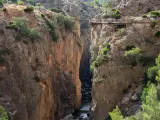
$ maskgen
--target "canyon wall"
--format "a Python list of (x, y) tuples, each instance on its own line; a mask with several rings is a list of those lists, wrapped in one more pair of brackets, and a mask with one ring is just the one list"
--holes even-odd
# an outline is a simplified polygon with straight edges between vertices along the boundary
[[(160, 52), (160, 43), (159, 38), (155, 34), (160, 31), (160, 26), (159, 22), (153, 29), (151, 20), (146, 18), (138, 17), (126, 17), (118, 20), (113, 19), (112, 22), (119, 22), (119, 24), (92, 24), (92, 28), (91, 32), (92, 38), (91, 52), (92, 56), (91, 61), (92, 64), (96, 61), (93, 72), (94, 72), (93, 85), (92, 96), (93, 98), (91, 112), (92, 110), (92, 116), (94, 120), (105, 120), (107, 117), (109, 112), (112, 111), (115, 106), (119, 104), (127, 89), (129, 89), (133, 85), (137, 85), (142, 83), (144, 79), (144, 75), (147, 68), (154, 63), (154, 59), (157, 57)], [(132, 48), (132, 47), (141, 48), (141, 59), (137, 62), (133, 62), (132, 59), (127, 59), (125, 55), (125, 50)], [(103, 52), (109, 43), (110, 47), (108, 52)], [(145, 22), (147, 23), (140, 23)]]
[(120, 10), (122, 15), (127, 16), (138, 16), (146, 13), (151, 11), (152, 10), (159, 10), (160, 8), (160, 4), (159, 0), (121, 0), (121, 1), (117, 6), (116, 8)]
[[(79, 68), (82, 50), (82, 47), (80, 41), (80, 24), (76, 21), (75, 27), (73, 31), (65, 29), (60, 27), (56, 28), (59, 37), (57, 42), (53, 41), (51, 37), (45, 22), (41, 16), (47, 16), (47, 19), (55, 20), (56, 14), (50, 11), (46, 10), (42, 10), (40, 11), (36, 10), (32, 13), (25, 13), (24, 10), (25, 6), (5, 5), (6, 11), (0, 11), (0, 51), (7, 51), (7, 54), (1, 54), (1, 58), (3, 58), (0, 63), (0, 105), (6, 109), (10, 116), (12, 120), (60, 120), (64, 116), (70, 113), (75, 109), (79, 107), (81, 103), (81, 84), (79, 78)], [(10, 29), (5, 28), (14, 17), (24, 17), (28, 18), (27, 24), (28, 22), (29, 27), (34, 28), (40, 32), (42, 37), (40, 38), (34, 39), (24, 36), (20, 37), (18, 32)]]

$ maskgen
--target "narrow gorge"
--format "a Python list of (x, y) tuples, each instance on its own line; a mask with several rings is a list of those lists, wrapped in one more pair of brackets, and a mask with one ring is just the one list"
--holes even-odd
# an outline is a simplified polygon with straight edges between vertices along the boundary
[(0, 120), (159, 120), (160, 110), (160, 51), (160, 0), (29, 0), (25, 1), (21, 0), (0, 0)]

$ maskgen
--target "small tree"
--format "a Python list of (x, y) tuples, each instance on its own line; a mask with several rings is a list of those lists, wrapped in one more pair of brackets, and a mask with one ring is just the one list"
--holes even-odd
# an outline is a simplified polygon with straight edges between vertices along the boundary
[(2, 9), (4, 1), (4, 0), (0, 0), (0, 6)]

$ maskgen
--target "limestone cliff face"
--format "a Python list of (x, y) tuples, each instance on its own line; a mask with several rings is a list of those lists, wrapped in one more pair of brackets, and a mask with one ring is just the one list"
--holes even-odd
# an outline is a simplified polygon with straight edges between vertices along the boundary
[(44, 7), (48, 8), (57, 7), (59, 8), (63, 6), (63, 2), (66, 0), (36, 0), (36, 2), (39, 2), (43, 4), (44, 6)]
[(148, 12), (152, 10), (159, 10), (160, 8), (160, 4), (159, 0), (121, 0), (121, 1), (117, 7), (117, 9), (119, 9), (121, 11), (122, 15), (127, 16), (135, 16), (143, 14)]
[[(3, 12), (2, 10), (0, 13), (0, 50), (7, 50), (9, 54), (1, 56), (6, 61), (0, 64), (0, 104), (9, 112), (10, 116), (13, 120), (60, 120), (63, 116), (72, 112), (74, 108), (79, 108), (81, 101), (81, 84), (79, 78), (79, 67), (81, 56), (82, 49), (79, 41), (80, 33), (79, 27), (79, 23), (77, 21), (74, 31), (65, 30), (64, 28), (57, 28), (58, 30), (59, 38), (57, 42), (53, 42), (51, 36), (50, 36), (44, 20), (42, 19), (41, 14), (51, 17), (55, 17), (55, 13), (49, 11), (45, 11), (41, 12), (35, 10), (34, 13), (25, 13), (23, 6), (8, 5), (6, 7), (7, 11)], [(33, 40), (27, 37), (22, 37), (17, 40), (18, 33), (14, 30), (6, 29), (7, 24), (11, 21), (13, 17), (28, 17), (28, 24), (31, 28), (35, 28), (42, 34), (42, 38), (37, 40)]]
[[(92, 42), (91, 49), (92, 57), (91, 61), (100, 60), (101, 57), (103, 57), (102, 52), (105, 47), (106, 47), (106, 43), (110, 43), (111, 46), (109, 51), (107, 54), (107, 58), (101, 60), (101, 62), (94, 68), (93, 89), (92, 94), (93, 98), (92, 107), (93, 116), (94, 120), (105, 120), (108, 114), (119, 102), (123, 96), (125, 89), (128, 89), (134, 83), (138, 84), (142, 82), (144, 78), (144, 74), (147, 67), (153, 63), (154, 59), (160, 52), (160, 43), (159, 38), (155, 37), (155, 33), (159, 31), (160, 26), (158, 23), (153, 29), (151, 26), (152, 23), (134, 23), (137, 22), (149, 22), (150, 20), (139, 17), (127, 17), (122, 20), (117, 21), (124, 22), (129, 22), (129, 24), (122, 24), (116, 25), (108, 24), (110, 25), (104, 24), (92, 24), (92, 29), (91, 33), (92, 37)], [(139, 63), (133, 64), (130, 63), (131, 61), (127, 59), (124, 54), (127, 49), (132, 46), (141, 48), (142, 54), (142, 59)]]

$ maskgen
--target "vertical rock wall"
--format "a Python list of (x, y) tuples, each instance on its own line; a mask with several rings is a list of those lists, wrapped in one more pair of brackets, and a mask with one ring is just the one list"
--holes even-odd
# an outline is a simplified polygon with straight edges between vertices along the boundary
[[(154, 63), (154, 59), (157, 57), (160, 52), (160, 48), (159, 47), (160, 43), (159, 38), (155, 37), (155, 33), (159, 31), (160, 27), (158, 23), (155, 28), (151, 28), (151, 24), (132, 23), (134, 24), (128, 24), (123, 28), (124, 32), (120, 32), (118, 25), (96, 24), (92, 26), (92, 42), (91, 49), (92, 57), (91, 61), (95, 61), (97, 57), (103, 57), (99, 56), (105, 47), (106, 43), (110, 43), (111, 47), (110, 51), (107, 54), (107, 60), (105, 59), (99, 66), (94, 68), (93, 90), (92, 94), (93, 100), (92, 104), (93, 120), (103, 120), (107, 118), (108, 112), (112, 111), (115, 106), (119, 103), (124, 94), (124, 90), (129, 88), (132, 83), (140, 84), (143, 80), (145, 71), (150, 65)], [(132, 65), (129, 60), (125, 56), (125, 50), (130, 46), (139, 47), (142, 51), (143, 60), (139, 63)], [(126, 20), (118, 20), (122, 22), (124, 21), (127, 22), (143, 22), (147, 20), (140, 17), (134, 18), (128, 16)]]
[[(25, 7), (21, 6), (11, 5), (6, 6), (7, 12), (1, 11), (0, 24), (0, 51), (6, 50), (10, 53), (2, 56), (6, 62), (0, 64), (0, 103), (8, 112), (13, 120), (60, 120), (64, 116), (73, 111), (74, 109), (79, 107), (81, 103), (81, 84), (79, 78), (79, 68), (82, 50), (81, 44), (79, 40), (80, 32), (79, 23), (77, 22), (73, 31), (67, 30), (64, 28), (59, 28), (57, 29), (59, 36), (59, 38), (57, 42), (52, 41), (52, 39), (49, 33), (44, 20), (41, 18), (41, 14), (48, 16), (55, 17), (55, 14), (53, 12), (47, 11), (40, 12), (35, 10), (35, 12), (30, 14), (23, 11)], [(36, 28), (42, 34), (42, 38), (34, 40), (24, 36), (17, 40), (18, 33), (14, 30), (6, 29), (7, 24), (11, 21), (13, 17), (24, 17), (28, 18), (28, 25), (32, 28)]]

